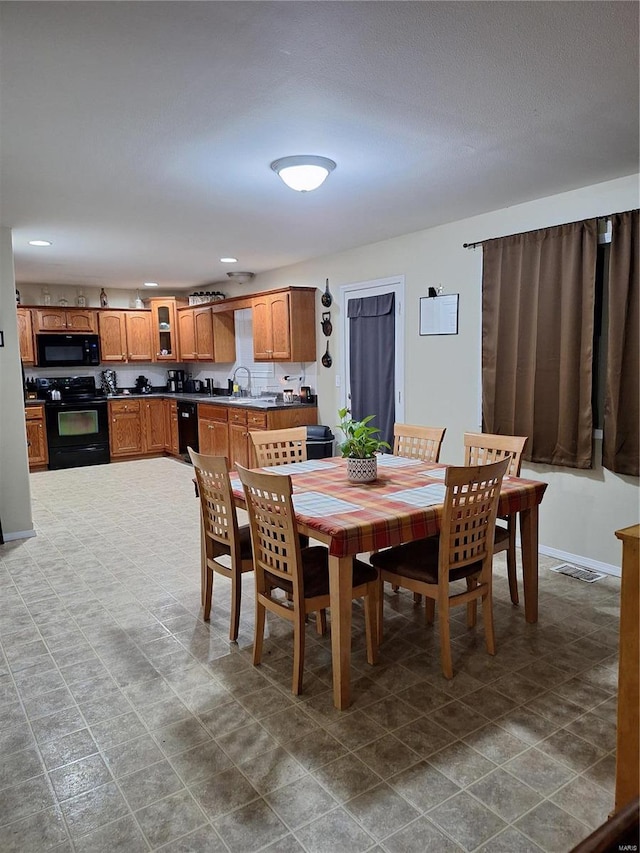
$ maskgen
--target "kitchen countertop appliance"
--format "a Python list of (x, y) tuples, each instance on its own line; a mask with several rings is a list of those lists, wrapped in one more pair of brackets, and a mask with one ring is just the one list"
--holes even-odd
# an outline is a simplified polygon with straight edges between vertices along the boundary
[(137, 377), (135, 387), (135, 392), (139, 394), (148, 394), (152, 392), (152, 387), (148, 379), (145, 376), (141, 375)]
[(94, 376), (72, 376), (74, 377), (36, 378), (37, 397), (44, 401), (49, 457), (48, 469), (60, 469), (107, 463), (110, 461), (107, 401), (102, 391), (97, 391)]
[(167, 390), (171, 393), (178, 393), (184, 390), (185, 370), (170, 369), (167, 373)]

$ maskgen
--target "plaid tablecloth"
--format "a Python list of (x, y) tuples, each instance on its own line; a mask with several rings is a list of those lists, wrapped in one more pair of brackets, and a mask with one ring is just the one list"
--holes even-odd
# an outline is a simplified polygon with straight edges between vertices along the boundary
[[(298, 521), (307, 526), (312, 536), (314, 531), (322, 534), (323, 540), (329, 538), (329, 553), (339, 557), (381, 549), (439, 533), (443, 503), (419, 506), (394, 498), (396, 494), (420, 488), (427, 502), (429, 493), (424, 487), (443, 483), (443, 465), (416, 462), (410, 465), (378, 465), (378, 480), (370, 484), (352, 484), (347, 480), (346, 459), (336, 457), (325, 460), (323, 466), (311, 471), (295, 471), (295, 465), (285, 466), (272, 472), (291, 475), (294, 493), (294, 504)], [(540, 503), (547, 487), (547, 483), (520, 478), (508, 477), (503, 480), (498, 515), (504, 516), (529, 509)], [(244, 495), (239, 480), (232, 474), (232, 487), (235, 495), (243, 501)], [(316, 493), (303, 500), (298, 499), (306, 493)], [(327, 514), (316, 515), (314, 507)]]

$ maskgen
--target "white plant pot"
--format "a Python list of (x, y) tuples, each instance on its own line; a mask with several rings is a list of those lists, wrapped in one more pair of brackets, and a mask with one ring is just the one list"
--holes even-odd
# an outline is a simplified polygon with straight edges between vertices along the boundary
[(349, 481), (357, 483), (365, 483), (375, 481), (377, 477), (377, 456), (362, 459), (347, 457), (347, 474)]

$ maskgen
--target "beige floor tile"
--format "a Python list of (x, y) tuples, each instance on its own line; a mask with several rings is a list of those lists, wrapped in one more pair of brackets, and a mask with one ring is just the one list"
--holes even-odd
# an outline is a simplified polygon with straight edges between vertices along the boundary
[(291, 696), (292, 632), (284, 620), (269, 618), (262, 666), (252, 667), (253, 575), (243, 577), (243, 607), (238, 644), (228, 642), (230, 583), (217, 576), (211, 622), (203, 623), (201, 609), (199, 520), (190, 467), (168, 458), (31, 475), (37, 537), (0, 546), (0, 815), (3, 850), (36, 853), (50, 845), (58, 853), (97, 853), (125, 848), (130, 853), (164, 844), (164, 853), (245, 853), (256, 848), (275, 853), (318, 853), (340, 849), (375, 853), (452, 853), (472, 849), (486, 853), (564, 853), (610, 809), (614, 786), (619, 580), (612, 577), (591, 585), (547, 571), (557, 560), (540, 557), (540, 621), (527, 625), (522, 608), (511, 606), (503, 554), (495, 559), (494, 591), (497, 655), (486, 654), (482, 624), (467, 630), (463, 608), (452, 616), (453, 680), (442, 676), (437, 627), (424, 626), (424, 611), (407, 592), (385, 588), (384, 637), (377, 668), (366, 663), (362, 612), (354, 609), (352, 664), (353, 704), (346, 714), (332, 707), (330, 635), (318, 637), (312, 619), (308, 626), (303, 695)]

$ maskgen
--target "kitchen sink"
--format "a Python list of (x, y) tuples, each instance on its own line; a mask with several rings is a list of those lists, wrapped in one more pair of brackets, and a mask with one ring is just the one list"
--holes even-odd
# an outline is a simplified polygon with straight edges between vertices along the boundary
[(228, 405), (240, 406), (261, 407), (272, 406), (276, 404), (276, 400), (275, 397), (258, 397), (254, 398), (248, 397), (242, 398), (227, 398), (224, 402)]

